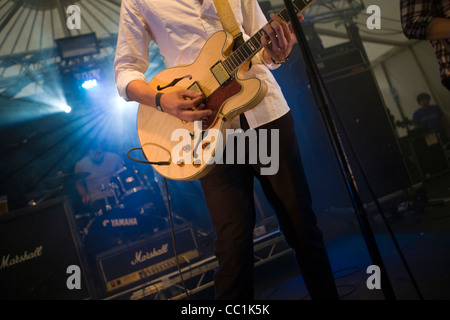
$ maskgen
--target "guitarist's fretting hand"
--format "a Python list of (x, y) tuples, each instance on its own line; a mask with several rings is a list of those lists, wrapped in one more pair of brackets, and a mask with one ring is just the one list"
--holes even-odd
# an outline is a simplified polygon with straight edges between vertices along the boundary
[(209, 110), (201, 110), (206, 106), (202, 102), (204, 98), (202, 94), (187, 90), (176, 90), (176, 91), (165, 93), (161, 96), (160, 102), (162, 110), (166, 113), (170, 114), (181, 120), (193, 122), (194, 121), (200, 120), (211, 115), (213, 111)]
[[(269, 15), (272, 20), (270, 24), (268, 24), (263, 28), (266, 34), (261, 37), (261, 43), (265, 50), (265, 52), (272, 60), (276, 62), (280, 62), (285, 61), (288, 57), (290, 53), (295, 42), (295, 35), (293, 31), (289, 26), (281, 17), (273, 13)], [(304, 20), (304, 16), (300, 15), (298, 17), (300, 22)]]

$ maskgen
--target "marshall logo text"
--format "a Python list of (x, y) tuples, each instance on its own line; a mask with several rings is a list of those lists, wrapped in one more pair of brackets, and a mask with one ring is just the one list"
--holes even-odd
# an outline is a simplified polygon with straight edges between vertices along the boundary
[(162, 245), (160, 249), (153, 248), (152, 252), (147, 252), (143, 255), (142, 250), (135, 252), (135, 259), (130, 262), (132, 265), (136, 265), (145, 261), (161, 255), (167, 253), (168, 253), (168, 243), (166, 243)]
[(0, 268), (0, 270), (11, 266), (17, 264), (36, 258), (42, 255), (43, 250), (43, 246), (39, 246), (34, 249), (34, 251), (29, 253), (26, 251), (21, 255), (16, 255), (12, 257), (11, 256), (10, 254), (4, 255), (2, 257)]

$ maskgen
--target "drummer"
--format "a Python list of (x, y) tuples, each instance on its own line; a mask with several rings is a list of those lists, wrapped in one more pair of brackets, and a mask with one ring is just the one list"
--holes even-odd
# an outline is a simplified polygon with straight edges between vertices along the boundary
[(110, 152), (105, 152), (100, 144), (96, 141), (95, 141), (89, 145), (89, 146), (87, 155), (77, 162), (74, 169), (75, 173), (86, 173), (90, 174), (83, 179), (76, 180), (76, 189), (81, 198), (82, 204), (89, 206), (94, 213), (101, 213), (115, 205), (117, 200), (113, 190), (110, 185), (110, 181), (115, 172), (122, 168), (124, 165), (123, 159), (117, 154)]

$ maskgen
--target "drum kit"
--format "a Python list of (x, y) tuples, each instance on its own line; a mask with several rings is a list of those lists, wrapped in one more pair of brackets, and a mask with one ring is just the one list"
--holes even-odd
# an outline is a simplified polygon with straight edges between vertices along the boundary
[[(153, 176), (150, 180), (146, 174), (133, 167), (124, 166), (113, 174), (108, 184), (100, 186), (104, 198), (95, 201), (81, 212), (73, 212), (80, 237), (87, 251), (91, 253), (98, 253), (118, 245), (135, 240), (142, 236), (150, 235), (168, 228), (170, 224), (165, 202), (166, 196), (162, 191), (158, 182)], [(51, 190), (41, 199), (37, 201), (29, 201), (29, 206), (36, 206), (51, 197), (59, 193), (69, 192), (68, 185), (73, 185), (75, 181), (89, 177), (89, 173), (75, 173), (63, 174), (59, 172), (55, 178), (51, 178), (46, 182), (60, 182), (59, 186)]]
[(146, 174), (140, 171), (135, 168), (123, 167), (113, 174), (108, 185), (101, 185), (104, 197), (96, 202), (92, 207), (90, 220), (82, 230), (82, 239), (88, 252), (99, 252), (123, 243), (133, 241), (142, 236), (149, 235), (169, 227), (168, 216), (163, 196), (156, 181), (151, 182)]

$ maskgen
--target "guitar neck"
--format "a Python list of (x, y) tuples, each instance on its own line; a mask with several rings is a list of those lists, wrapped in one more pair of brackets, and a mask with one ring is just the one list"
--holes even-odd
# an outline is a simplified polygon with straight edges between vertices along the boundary
[[(223, 62), (224, 67), (226, 68), (229, 74), (234, 74), (244, 63), (250, 59), (257, 53), (262, 49), (261, 37), (266, 34), (263, 28), (262, 28), (243, 44), (238, 48), (226, 59)], [(295, 13), (297, 14), (301, 13), (309, 7), (315, 0), (294, 0), (293, 3)], [(290, 20), (289, 15), (286, 8), (278, 14), (284, 21), (289, 22)]]

